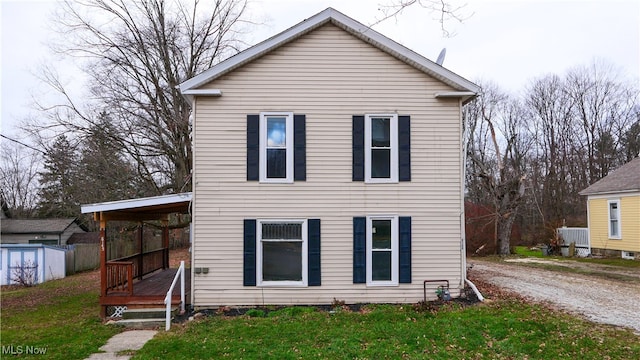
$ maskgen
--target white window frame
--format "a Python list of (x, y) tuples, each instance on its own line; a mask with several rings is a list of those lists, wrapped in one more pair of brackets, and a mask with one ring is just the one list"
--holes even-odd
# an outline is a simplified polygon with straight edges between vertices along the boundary
[[(290, 287), (306, 287), (308, 283), (308, 236), (307, 219), (257, 219), (256, 234), (256, 272), (257, 286), (262, 286), (267, 287), (271, 286)], [(262, 224), (273, 224), (275, 223), (298, 223), (302, 225), (302, 251), (301, 255), (302, 259), (302, 281), (263, 281), (263, 276), (262, 267), (263, 263), (262, 232)], [(282, 239), (282, 241), (290, 241), (290, 239)], [(276, 240), (268, 240), (271, 241), (278, 241)]]
[[(621, 222), (621, 208), (620, 199), (613, 199), (607, 201), (607, 215), (608, 213), (607, 223), (608, 235), (609, 239), (616, 239), (618, 240), (623, 238), (621, 233), (622, 229)], [(617, 205), (617, 214), (618, 218), (616, 219), (617, 223), (617, 234), (613, 234), (611, 231), (612, 226), (611, 207), (612, 203)]]
[[(399, 280), (399, 217), (396, 215), (374, 215), (372, 216), (367, 216), (366, 229), (366, 276), (367, 286), (398, 286)], [(373, 252), (372, 243), (372, 222), (375, 220), (391, 220), (391, 281), (373, 281), (372, 276), (372, 264), (373, 266), (372, 257)]]
[[(365, 183), (398, 183), (399, 170), (398, 157), (398, 114), (365, 114), (365, 163)], [(371, 178), (371, 152), (372, 151), (371, 142), (372, 129), (371, 122), (372, 118), (390, 118), (390, 178)]]
[[(260, 162), (259, 166), (260, 178), (260, 182), (267, 183), (293, 183), (294, 175), (294, 143), (293, 112), (260, 112), (260, 129), (259, 140), (260, 154), (259, 158)], [(270, 117), (286, 117), (286, 178), (267, 178), (267, 144), (266, 140), (267, 132), (267, 119)]]

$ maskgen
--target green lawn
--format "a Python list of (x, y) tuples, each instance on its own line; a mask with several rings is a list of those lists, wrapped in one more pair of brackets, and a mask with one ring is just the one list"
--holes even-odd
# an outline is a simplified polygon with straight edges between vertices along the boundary
[[(2, 290), (2, 305), (0, 321), (1, 331), (0, 343), (3, 351), (0, 358), (9, 359), (13, 357), (10, 353), (22, 353), (19, 358), (56, 359), (84, 359), (94, 353), (112, 336), (122, 330), (116, 327), (103, 325), (99, 315), (98, 291), (99, 283), (94, 272), (71, 276), (64, 279), (51, 281), (29, 288), (6, 288)], [(44, 351), (44, 355), (36, 353)]]
[[(491, 301), (466, 307), (453, 303), (426, 311), (419, 311), (412, 306), (368, 305), (358, 312), (342, 311), (331, 313), (308, 307), (287, 308), (266, 314), (260, 310), (253, 310), (242, 316), (231, 317), (216, 315), (174, 326), (170, 332), (161, 332), (141, 350), (135, 354), (135, 359), (309, 359), (394, 359), (398, 358), (449, 359), (640, 359), (640, 338), (629, 331), (592, 323), (537, 305), (532, 305), (478, 284)], [(1, 331), (2, 359), (14, 358), (8, 353), (38, 349), (47, 351), (45, 355), (23, 355), (18, 358), (59, 359), (84, 359), (122, 329), (103, 325), (99, 317), (97, 272), (73, 276), (28, 288), (2, 288)]]
[(135, 355), (134, 359), (385, 359), (617, 359), (640, 359), (640, 338), (629, 331), (590, 323), (537, 305), (530, 305), (518, 300), (506, 299), (468, 307), (452, 304), (435, 311), (417, 311), (411, 306), (371, 305), (358, 312), (341, 311), (330, 313), (310, 308), (288, 308), (261, 316), (261, 311), (253, 311), (250, 316), (228, 317), (216, 315), (180, 326), (175, 326), (169, 333), (160, 333)]

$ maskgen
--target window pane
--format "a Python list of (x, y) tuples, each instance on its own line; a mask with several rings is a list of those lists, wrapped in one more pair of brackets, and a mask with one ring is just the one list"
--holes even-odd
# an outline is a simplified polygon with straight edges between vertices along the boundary
[(298, 241), (294, 242), (272, 242), (266, 241), (262, 243), (263, 249), (262, 269), (263, 281), (302, 281), (302, 242)]
[(617, 220), (618, 218), (618, 204), (616, 203), (610, 203), (610, 218), (613, 220)]
[(267, 119), (267, 147), (286, 147), (286, 117), (271, 117)]
[(374, 251), (372, 254), (372, 281), (391, 281), (391, 251)]
[(267, 149), (267, 178), (286, 178), (286, 149)]
[(372, 220), (372, 249), (391, 249), (391, 220)]
[(387, 149), (371, 149), (371, 178), (390, 178), (390, 166), (391, 168), (390, 158), (391, 150)]
[(388, 118), (371, 118), (371, 147), (390, 147), (390, 123), (392, 121)]

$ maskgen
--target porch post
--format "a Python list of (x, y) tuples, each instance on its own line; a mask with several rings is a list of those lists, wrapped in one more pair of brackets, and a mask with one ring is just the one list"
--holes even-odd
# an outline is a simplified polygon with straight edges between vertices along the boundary
[[(105, 297), (107, 290), (107, 275), (106, 266), (107, 260), (106, 237), (106, 221), (103, 215), (94, 214), (94, 217), (99, 217), (100, 239), (100, 261), (101, 283), (101, 297)], [(106, 317), (106, 306), (101, 306), (101, 317)]]
[(162, 220), (162, 238), (164, 251), (163, 268), (164, 269), (168, 269), (169, 267), (169, 236), (168, 221), (168, 217)]
[(143, 240), (143, 234), (144, 230), (142, 221), (139, 222), (138, 231), (138, 251), (139, 249), (137, 262), (138, 262), (137, 266), (138, 268), (137, 272), (138, 276), (138, 279), (142, 279), (143, 273), (144, 273), (143, 260), (144, 255)]

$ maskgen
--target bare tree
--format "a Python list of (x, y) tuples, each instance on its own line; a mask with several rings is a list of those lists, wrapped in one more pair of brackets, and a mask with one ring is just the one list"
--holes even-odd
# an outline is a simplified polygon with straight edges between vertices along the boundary
[(637, 100), (637, 90), (625, 83), (612, 65), (601, 61), (594, 61), (590, 65), (575, 67), (566, 74), (566, 88), (572, 104), (573, 116), (581, 131), (581, 136), (576, 136), (576, 144), (586, 152), (585, 156), (586, 168), (588, 172), (587, 183), (581, 185), (588, 185), (607, 175), (611, 169), (615, 168), (625, 162), (623, 152), (619, 151), (625, 130), (629, 128), (633, 121), (635, 115), (633, 110)]
[(384, 3), (378, 4), (379, 10), (382, 14), (369, 26), (374, 26), (390, 18), (395, 18), (403, 13), (407, 9), (415, 7), (420, 7), (427, 10), (428, 13), (434, 14), (439, 23), (444, 37), (449, 37), (453, 35), (447, 29), (446, 23), (452, 21), (462, 22), (472, 16), (463, 14), (466, 4), (460, 5), (455, 4), (451, 1), (439, 0), (390, 0)]
[[(43, 78), (66, 99), (64, 103), (52, 105), (40, 104), (40, 108), (49, 114), (51, 122), (48, 129), (61, 127), (65, 131), (73, 131), (87, 137), (98, 124), (100, 114), (107, 114), (117, 131), (108, 134), (137, 165), (140, 176), (155, 187), (157, 193), (189, 191), (192, 161), (190, 107), (177, 88), (178, 84), (209, 68), (224, 57), (236, 53), (243, 44), (238, 40), (246, 7), (246, 0), (194, 0), (188, 5), (178, 0), (86, 0), (82, 1), (64, 1), (58, 24), (64, 37), (56, 49), (64, 54), (85, 60), (85, 71), (90, 78), (91, 96), (82, 100), (74, 99), (53, 72), (46, 72)], [(91, 106), (82, 105), (86, 100), (91, 100)], [(31, 130), (40, 130), (43, 124), (39, 124)]]
[(12, 216), (18, 218), (28, 218), (34, 216), (37, 203), (39, 161), (41, 161), (42, 154), (39, 152), (16, 143), (4, 141), (0, 150), (0, 177), (2, 196), (7, 205)]
[(470, 161), (468, 165), (470, 174), (475, 181), (475, 191), (483, 194), (484, 201), (494, 211), (495, 233), (498, 254), (506, 255), (510, 253), (510, 242), (513, 226), (519, 209), (524, 200), (526, 180), (526, 165), (531, 144), (524, 131), (528, 115), (521, 103), (501, 92), (495, 84), (484, 84), (481, 96), (465, 108), (464, 113), (468, 136), (468, 154)]
[(525, 100), (533, 115), (532, 128), (536, 135), (537, 143), (537, 151), (536, 158), (542, 174), (539, 179), (543, 183), (538, 187), (543, 193), (535, 196), (540, 200), (540, 205), (544, 221), (552, 221), (557, 222), (566, 217), (568, 197), (573, 196), (569, 190), (569, 184), (577, 182), (582, 183), (579, 179), (570, 177), (569, 167), (564, 165), (571, 163), (572, 147), (575, 132), (575, 128), (572, 114), (573, 109), (571, 100), (567, 93), (565, 83), (562, 78), (556, 75), (549, 75), (534, 80), (525, 95)]

